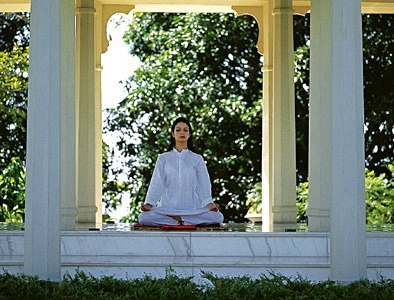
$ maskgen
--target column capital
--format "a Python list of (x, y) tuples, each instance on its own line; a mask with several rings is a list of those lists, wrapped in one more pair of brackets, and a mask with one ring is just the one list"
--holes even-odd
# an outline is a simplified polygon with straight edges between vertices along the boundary
[(275, 15), (286, 15), (291, 14), (291, 16), (294, 12), (294, 9), (292, 8), (285, 7), (283, 8), (277, 8), (273, 9), (273, 10), (272, 14)]
[(75, 11), (75, 14), (78, 15), (96, 15), (96, 9), (91, 7), (77, 7)]

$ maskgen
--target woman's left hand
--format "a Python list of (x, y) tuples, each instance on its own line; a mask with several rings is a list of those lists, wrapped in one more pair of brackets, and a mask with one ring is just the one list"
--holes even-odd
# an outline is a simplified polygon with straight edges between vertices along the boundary
[(150, 211), (152, 209), (152, 205), (148, 203), (142, 203), (141, 206), (141, 210), (144, 211)]
[(219, 205), (215, 203), (209, 203), (208, 205), (208, 209), (211, 211), (219, 211)]

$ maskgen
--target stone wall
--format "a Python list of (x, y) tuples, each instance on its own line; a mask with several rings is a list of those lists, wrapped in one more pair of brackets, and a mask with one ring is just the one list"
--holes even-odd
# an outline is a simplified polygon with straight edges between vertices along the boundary
[[(113, 276), (117, 278), (134, 278), (149, 274), (155, 277), (163, 277), (170, 266), (178, 275), (199, 277), (202, 269), (221, 276), (234, 276), (249, 275), (254, 278), (263, 273), (267, 274), (272, 271), (288, 276), (300, 275), (314, 281), (326, 280), (329, 276), (329, 233), (268, 233), (226, 232), (155, 232), (151, 231), (119, 232), (103, 231), (99, 232), (79, 231), (62, 232), (61, 244), (62, 260), (61, 266), (62, 274), (68, 273), (72, 274), (79, 269), (96, 276)], [(394, 233), (367, 233), (367, 250), (368, 278), (375, 280), (381, 275), (390, 278), (394, 278)], [(24, 231), (0, 231), (0, 272), (23, 273)]]

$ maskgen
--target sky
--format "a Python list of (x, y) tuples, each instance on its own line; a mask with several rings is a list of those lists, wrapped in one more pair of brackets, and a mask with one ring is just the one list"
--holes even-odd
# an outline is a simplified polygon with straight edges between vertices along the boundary
[[(131, 14), (127, 16), (118, 14), (112, 17), (109, 22), (107, 28), (107, 32), (111, 37), (108, 49), (102, 56), (102, 64), (103, 68), (102, 75), (102, 104), (103, 110), (107, 108), (114, 108), (127, 94), (120, 81), (125, 81), (140, 64), (138, 58), (132, 56), (128, 51), (128, 45), (124, 43), (122, 37), (130, 22), (132, 17)], [(122, 20), (121, 24), (117, 24), (116, 20)]]
[[(140, 64), (138, 58), (132, 56), (128, 51), (128, 45), (124, 43), (122, 37), (132, 18), (132, 14), (126, 15), (117, 14), (112, 17), (108, 23), (107, 28), (107, 33), (111, 35), (111, 38), (108, 49), (102, 56), (102, 65), (103, 69), (102, 74), (102, 108), (103, 112), (102, 116), (103, 122), (103, 127), (106, 117), (105, 109), (110, 108), (115, 108), (117, 104), (127, 96), (127, 91), (125, 90), (121, 81), (125, 81)], [(120, 218), (128, 214), (129, 206), (128, 199), (125, 199), (120, 207), (115, 212), (107, 211), (106, 212), (103, 206), (103, 213), (107, 212), (114, 221), (119, 221)], [(116, 141), (116, 136), (103, 134), (104, 141), (114, 148)], [(113, 164), (120, 164), (120, 158), (115, 151), (115, 156), (119, 158)]]

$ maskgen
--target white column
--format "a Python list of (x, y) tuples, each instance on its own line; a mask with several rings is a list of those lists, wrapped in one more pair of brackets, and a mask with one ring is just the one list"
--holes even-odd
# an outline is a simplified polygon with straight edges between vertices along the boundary
[(101, 103), (96, 97), (96, 93), (97, 85), (96, 80), (95, 21), (95, 0), (79, 0), (77, 3), (77, 21), (76, 25), (77, 31), (76, 43), (77, 61), (77, 95), (79, 111), (78, 121), (79, 129), (78, 152), (78, 202), (77, 229), (87, 229), (93, 227), (101, 227), (101, 151)]
[(264, 61), (263, 66), (263, 116), (262, 120), (263, 122), (262, 161), (262, 221), (263, 231), (268, 232), (273, 231), (272, 205), (273, 203), (273, 154), (272, 150), (273, 129), (272, 119), (273, 113), (273, 65), (273, 25), (272, 6), (270, 2), (264, 8), (263, 27), (259, 30), (263, 30), (263, 57)]
[(296, 202), (296, 197), (295, 132), (295, 114), (294, 91), (294, 61), (293, 38), (293, 17), (292, 0), (275, 0), (273, 10), (273, 98), (271, 111), (272, 141), (272, 147), (270, 153), (272, 157), (272, 194), (271, 198), (272, 204), (272, 219), (274, 231), (282, 231), (286, 229), (296, 229), (296, 215), (297, 211)]
[(29, 83), (29, 92), (27, 132), (27, 172), (26, 195), (26, 220), (24, 260), (25, 273), (29, 275), (38, 275), (41, 279), (60, 280), (60, 228), (61, 204), (68, 188), (72, 189), (75, 178), (73, 171), (75, 147), (75, 123), (73, 124), (74, 95), (75, 91), (74, 62), (74, 43), (75, 39), (74, 30), (74, 0), (31, 0), (31, 29)]
[[(357, 280), (366, 276), (365, 203), (364, 171), (363, 102), (362, 45), (361, 16), (361, 0), (312, 0), (311, 71), (310, 135), (310, 163), (311, 169), (310, 178), (311, 188), (310, 192), (312, 208), (325, 212), (330, 209), (330, 223), (331, 235), (330, 246), (331, 268), (330, 276), (332, 280), (347, 282)], [(318, 214), (316, 225), (323, 224), (326, 228), (326, 216), (320, 217), (320, 222)]]
[(77, 112), (76, 103), (75, 80), (75, 5), (72, 6), (73, 15), (67, 15), (66, 25), (69, 29), (63, 32), (64, 37), (67, 47), (62, 44), (62, 50), (67, 52), (67, 56), (61, 58), (63, 74), (69, 77), (70, 82), (65, 85), (62, 81), (61, 88), (61, 93), (67, 101), (61, 102), (61, 136), (64, 142), (67, 146), (61, 153), (61, 168), (64, 179), (60, 187), (61, 197), (61, 230), (75, 230), (77, 211), (76, 207), (77, 197), (77, 124), (76, 116)]
[(332, 189), (332, 165), (333, 161), (327, 158), (332, 157), (333, 134), (332, 136), (332, 71), (333, 56), (332, 41), (332, 16), (331, 1), (312, 2), (310, 33), (311, 31), (310, 72), (310, 94), (309, 117), (309, 200), (307, 213), (308, 219), (308, 231), (321, 231), (326, 232), (330, 230), (330, 212)]
[(101, 80), (103, 68), (101, 64), (103, 29), (102, 26), (102, 4), (95, 0), (95, 8), (96, 12), (95, 17), (95, 43), (94, 47), (95, 51), (95, 103), (94, 107), (96, 119), (95, 142), (96, 155), (95, 166), (95, 180), (96, 184), (95, 193), (95, 198), (97, 210), (96, 215), (96, 227), (101, 228), (102, 226), (102, 210), (103, 206), (102, 197), (102, 105)]

